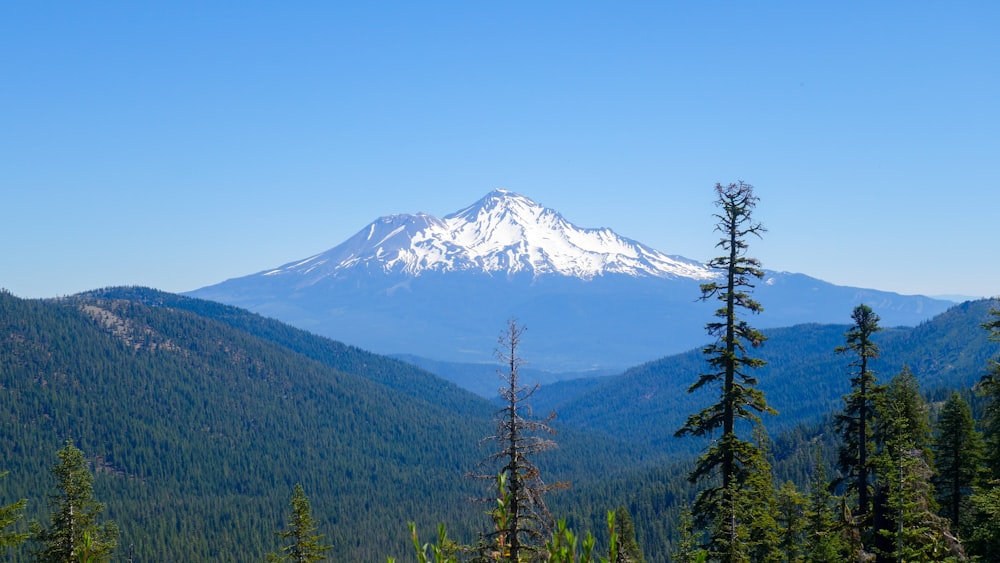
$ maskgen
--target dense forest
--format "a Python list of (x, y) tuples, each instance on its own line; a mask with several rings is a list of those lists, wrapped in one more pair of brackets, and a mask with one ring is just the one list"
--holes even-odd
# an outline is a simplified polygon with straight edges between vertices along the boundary
[(1000, 313), (991, 300), (964, 303), (917, 327), (881, 327), (876, 308), (863, 304), (844, 314), (853, 324), (755, 331), (750, 321), (760, 306), (751, 292), (760, 267), (747, 253), (756, 199), (747, 185), (719, 186), (720, 257), (712, 265), (729, 275), (702, 286), (702, 299), (719, 304), (704, 348), (635, 367), (622, 375), (539, 387), (521, 384), (520, 340), (531, 336), (513, 320), (500, 333), (498, 399), (491, 402), (410, 364), (322, 338), (240, 309), (143, 288), (109, 288), (58, 299), (27, 300), (0, 291), (0, 489), (0, 553), (14, 561), (412, 561), (991, 561), (1000, 550)]
[[(3, 461), (0, 504), (20, 503), (1, 515), (5, 538), (24, 539), (30, 522), (48, 523), (56, 481), (51, 472), (68, 438), (83, 452), (93, 479), (94, 497), (106, 506), (100, 517), (116, 523), (120, 534), (109, 560), (262, 560), (280, 547), (294, 485), (301, 483), (329, 550), (324, 555), (335, 561), (410, 560), (412, 549), (407, 523), (412, 521), (430, 541), (439, 522), (446, 524), (449, 537), (471, 545), (491, 523), (484, 507), (467, 501), (485, 494), (480, 484), (465, 477), (485, 455), (479, 441), (492, 433), (496, 405), (409, 365), (324, 339), (238, 309), (139, 288), (116, 288), (55, 300), (26, 300), (0, 293)], [(676, 560), (683, 545), (683, 508), (694, 502), (698, 487), (686, 480), (699, 439), (664, 456), (657, 445), (681, 424), (651, 430), (658, 418), (645, 412), (579, 419), (569, 404), (558, 406), (556, 449), (537, 454), (536, 465), (549, 482), (570, 481), (573, 488), (546, 495), (551, 513), (571, 530), (593, 530), (599, 550), (608, 547), (606, 511), (624, 509), (634, 523), (633, 532), (648, 561)], [(888, 329), (878, 334), (882, 355), (875, 366), (895, 366), (902, 354), (919, 380), (923, 410), (935, 433), (945, 410), (956, 411), (951, 391), (973, 408), (976, 432), (984, 430), (989, 400), (971, 388), (990, 366), (983, 323), (989, 322), (989, 301), (964, 304), (915, 329)], [(808, 499), (820, 473), (831, 483), (838, 475), (837, 452), (840, 443), (831, 408), (775, 434), (768, 453), (776, 484), (794, 483), (797, 496)], [(629, 394), (646, 375), (684, 387), (670, 369), (697, 374), (694, 353), (642, 366), (606, 382)], [(975, 482), (960, 488), (964, 516), (989, 509), (989, 459), (981, 460)], [(831, 388), (849, 390), (849, 371), (834, 350), (836, 337), (815, 337), (829, 358), (824, 375)], [(973, 517), (950, 535), (961, 539), (968, 557), (990, 541)], [(799, 342), (800, 348), (767, 347), (772, 365), (817, 349)], [(40, 545), (30, 538), (6, 549), (10, 560), (29, 560)], [(841, 344), (848, 327), (807, 327), (801, 330), (807, 342), (818, 334), (838, 335)], [(769, 396), (796, 395), (795, 375), (789, 385), (768, 387)], [(666, 405), (659, 410), (676, 418), (695, 409)], [(946, 515), (945, 498), (933, 494), (934, 514)], [(929, 459), (936, 460), (932, 440), (924, 442)], [(826, 500), (831, 506), (844, 491), (834, 489)], [(918, 349), (940, 350), (922, 361)], [(618, 394), (606, 393), (613, 414)], [(680, 394), (677, 405), (699, 395)], [(903, 371), (892, 367), (886, 382)]]

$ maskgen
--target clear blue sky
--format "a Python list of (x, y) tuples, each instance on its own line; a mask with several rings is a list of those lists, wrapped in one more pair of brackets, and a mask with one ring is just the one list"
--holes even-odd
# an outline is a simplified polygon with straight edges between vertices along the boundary
[(996, 2), (182, 2), (165, 2), (7, 2), (0, 4), (0, 285), (21, 297), (51, 297), (109, 285), (140, 284), (178, 293), (273, 267), (334, 247), (380, 215), (423, 211), (443, 217), (499, 186), (526, 195), (583, 227), (606, 227), (669, 253), (704, 261), (714, 256), (712, 185), (741, 179), (754, 184), (761, 199), (756, 215), (770, 231), (750, 248), (768, 269), (802, 272), (831, 282), (907, 293), (1000, 295), (997, 227), (1000, 223), (1000, 3)]

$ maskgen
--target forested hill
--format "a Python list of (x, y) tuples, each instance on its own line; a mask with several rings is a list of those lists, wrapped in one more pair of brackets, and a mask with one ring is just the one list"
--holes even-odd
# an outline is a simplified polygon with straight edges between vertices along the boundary
[[(324, 533), (333, 545), (332, 561), (377, 561), (408, 552), (406, 523), (412, 519), (428, 532), (439, 522), (448, 522), (452, 535), (469, 541), (484, 523), (483, 509), (465, 500), (480, 493), (478, 486), (464, 477), (484, 455), (478, 444), (492, 429), (493, 404), (412, 366), (321, 338), (238, 309), (139, 288), (118, 288), (54, 300), (25, 300), (0, 291), (0, 458), (9, 475), (0, 482), (0, 504), (27, 497), (29, 518), (45, 519), (55, 453), (69, 437), (84, 451), (96, 471), (95, 495), (121, 527), (121, 554), (133, 553), (137, 561), (259, 560), (277, 545), (273, 532), (283, 527), (292, 485), (301, 481)], [(552, 480), (582, 480), (641, 462), (643, 448), (626, 447), (615, 441), (566, 432), (559, 435), (560, 449), (538, 460)], [(592, 448), (608, 455), (596, 459), (584, 453)]]
[[(591, 380), (561, 382), (542, 388), (535, 403), (542, 408), (558, 410), (566, 423), (582, 428), (611, 433), (653, 446), (664, 451), (693, 451), (704, 445), (698, 440), (677, 440), (672, 436), (688, 416), (713, 400), (712, 392), (687, 393), (687, 389), (706, 368), (704, 355), (698, 349), (686, 353), (667, 357), (630, 369), (622, 375)], [(769, 432), (776, 433), (801, 424), (812, 424), (842, 407), (842, 396), (849, 392), (850, 357), (836, 354), (834, 350), (843, 344), (848, 325), (824, 325), (811, 324), (763, 331), (769, 338), (753, 354), (768, 363), (754, 373), (771, 406), (779, 411), (779, 415), (764, 417)], [(924, 390), (931, 391), (941, 388), (968, 389), (985, 373), (988, 358), (995, 356), (995, 344), (990, 343), (981, 325), (989, 319), (989, 309), (997, 303), (991, 300), (979, 300), (960, 304), (915, 327), (886, 328), (873, 337), (881, 349), (880, 357), (871, 363), (881, 381), (887, 381), (905, 366), (910, 366)]]

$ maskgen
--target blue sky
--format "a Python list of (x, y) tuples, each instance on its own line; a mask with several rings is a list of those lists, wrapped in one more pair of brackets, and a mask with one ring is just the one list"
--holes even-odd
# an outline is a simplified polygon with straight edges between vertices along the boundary
[(135, 284), (182, 292), (273, 267), (335, 246), (381, 215), (422, 211), (442, 216), (469, 205), (497, 186), (526, 195), (583, 227), (607, 227), (662, 251), (704, 261), (714, 256), (712, 186), (742, 179), (754, 185), (761, 199), (756, 215), (770, 231), (750, 248), (768, 269), (802, 272), (831, 282), (907, 293), (1000, 295), (1000, 271), (995, 233), (1000, 202), (1000, 2), (214, 2), (9, 2), (0, 4), (0, 238), (0, 285), (21, 297), (51, 297), (110, 285)]

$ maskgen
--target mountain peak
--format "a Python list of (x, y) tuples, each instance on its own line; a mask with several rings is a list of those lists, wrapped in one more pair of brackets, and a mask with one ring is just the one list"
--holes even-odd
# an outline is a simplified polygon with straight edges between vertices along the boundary
[(425, 272), (465, 271), (470, 272), (569, 276), (586, 279), (608, 274), (622, 274), (640, 277), (679, 277), (703, 280), (713, 277), (714, 273), (702, 264), (676, 256), (669, 256), (637, 242), (620, 236), (607, 228), (593, 229), (580, 228), (567, 221), (556, 211), (542, 206), (527, 197), (498, 187), (473, 204), (441, 219), (427, 214), (395, 215), (379, 218), (346, 242), (324, 253), (271, 270), (264, 275), (300, 273), (311, 278), (337, 275), (360, 267), (370, 272), (399, 273), (417, 277)]

